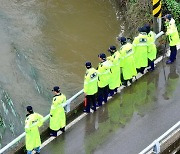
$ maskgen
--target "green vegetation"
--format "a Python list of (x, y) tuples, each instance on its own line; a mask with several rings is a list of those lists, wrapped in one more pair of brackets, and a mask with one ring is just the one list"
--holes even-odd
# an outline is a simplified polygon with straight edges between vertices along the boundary
[(124, 18), (122, 20), (124, 23), (125, 28), (126, 26), (126, 30), (124, 33), (125, 36), (132, 38), (137, 35), (138, 31), (137, 32), (138, 27), (142, 26), (147, 23), (152, 23), (153, 16), (152, 15), (152, 1), (148, 0), (112, 0), (110, 1), (114, 1), (119, 12), (120, 12), (119, 15)]
[(180, 2), (178, 2), (175, 0), (164, 0), (163, 3), (164, 1), (164, 5), (165, 5), (167, 10), (172, 14), (174, 19), (175, 19), (176, 23), (176, 24), (178, 28), (179, 34), (180, 32)]
[[(124, 16), (123, 21), (124, 19), (127, 31), (127, 33), (125, 30), (125, 35), (131, 37), (135, 36), (137, 32), (137, 28), (140, 26), (145, 25), (143, 24), (148, 23), (152, 24), (153, 17), (152, 12), (152, 0), (110, 0), (115, 2), (116, 6), (120, 12), (121, 13), (119, 14)], [(180, 2), (177, 2), (180, 0), (162, 0), (163, 6), (162, 5), (163, 12), (163, 16), (168, 13), (172, 14), (174, 19), (176, 20), (176, 24), (178, 28), (179, 34), (180, 32)]]

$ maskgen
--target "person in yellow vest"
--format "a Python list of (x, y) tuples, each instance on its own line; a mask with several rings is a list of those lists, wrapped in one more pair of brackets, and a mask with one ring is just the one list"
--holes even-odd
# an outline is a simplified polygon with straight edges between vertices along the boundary
[(107, 57), (108, 60), (112, 62), (111, 68), (110, 81), (109, 86), (110, 92), (110, 96), (113, 96), (116, 92), (117, 94), (117, 88), (121, 85), (120, 74), (120, 66), (119, 68), (120, 62), (120, 53), (118, 52), (117, 51), (115, 46), (110, 46), (108, 50), (109, 53), (110, 51), (111, 56)]
[(134, 38), (133, 45), (132, 50), (133, 48), (135, 62), (138, 73), (139, 72), (143, 74), (144, 74), (144, 70), (148, 65), (148, 45), (149, 39), (146, 32), (146, 28), (144, 27), (142, 27), (138, 29), (139, 33), (139, 35), (138, 36)]
[(55, 86), (52, 91), (54, 92), (54, 96), (53, 98), (51, 107), (50, 112), (50, 136), (54, 136), (55, 138), (57, 135), (57, 133), (60, 129), (63, 132), (65, 132), (66, 120), (65, 109), (64, 111), (63, 103), (67, 102), (66, 101), (66, 96), (60, 92), (60, 88), (57, 86)]
[(134, 58), (134, 53), (132, 49), (132, 44), (129, 42), (126, 41), (128, 40), (124, 37), (120, 37), (119, 39), (120, 41), (122, 46), (120, 50), (121, 55), (120, 62), (120, 66), (122, 69), (122, 73), (124, 82), (123, 85), (126, 86), (127, 86), (128, 80), (131, 84), (132, 82), (132, 78), (136, 76), (137, 74)]
[(167, 14), (165, 17), (165, 21), (166, 19), (165, 24), (167, 29), (166, 34), (168, 36), (169, 40), (170, 51), (171, 51), (170, 55), (169, 60), (166, 61), (166, 64), (170, 64), (174, 62), (176, 58), (177, 53), (177, 49), (176, 44), (177, 46), (180, 42), (178, 31), (176, 26), (175, 21), (172, 17), (171, 14)]
[(84, 92), (86, 101), (86, 105), (84, 111), (85, 112), (90, 113), (90, 108), (91, 106), (93, 110), (96, 111), (96, 95), (98, 91), (98, 75), (97, 70), (93, 68), (91, 62), (86, 62), (85, 64), (86, 70), (87, 68), (86, 73), (84, 79)]
[(40, 148), (41, 142), (39, 130), (38, 128), (41, 126), (42, 126), (43, 122), (43, 116), (39, 114), (34, 112), (32, 106), (28, 106), (26, 107), (28, 114), (27, 112), (25, 123), (25, 132), (26, 134), (25, 139), (27, 154), (32, 154), (32, 151), (35, 150), (37, 154), (40, 153)]
[(148, 66), (150, 66), (150, 70), (149, 68), (148, 71), (153, 71), (154, 69), (154, 60), (156, 59), (157, 51), (156, 45), (155, 42), (155, 38), (156, 34), (152, 31), (151, 32), (151, 28), (149, 24), (146, 24), (145, 27), (147, 31), (146, 30), (149, 40), (148, 55)]
[(107, 60), (106, 59), (106, 55), (103, 53), (102, 53), (98, 55), (100, 62), (97, 69), (98, 71), (98, 105), (101, 106), (102, 106), (102, 102), (106, 103), (107, 101), (109, 89), (110, 77), (110, 72), (111, 62)]

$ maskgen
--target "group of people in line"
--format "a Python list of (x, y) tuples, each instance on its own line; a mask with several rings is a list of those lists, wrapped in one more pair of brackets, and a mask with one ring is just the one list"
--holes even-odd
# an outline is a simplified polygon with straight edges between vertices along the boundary
[[(111, 56), (106, 57), (106, 53), (102, 53), (98, 55), (100, 62), (96, 70), (93, 68), (91, 62), (86, 62), (85, 66), (87, 70), (85, 75), (84, 82), (85, 103), (85, 107), (84, 112), (90, 113), (90, 108), (96, 111), (96, 107), (102, 106), (102, 102), (106, 103), (108, 98), (113, 96), (117, 91), (118, 87), (121, 85), (127, 86), (129, 81), (131, 85), (133, 77), (137, 78), (136, 77), (137, 73), (141, 73), (144, 74), (145, 67), (149, 67), (148, 71), (152, 71), (155, 69), (154, 65), (154, 61), (157, 55), (157, 50), (155, 42), (155, 38), (156, 34), (151, 30), (150, 25), (147, 24), (142, 27), (138, 28), (139, 33), (137, 37), (134, 38), (132, 44), (124, 37), (118, 37), (118, 41), (121, 43), (121, 47), (117, 50), (115, 46), (110, 46), (108, 50)], [(165, 17), (165, 22), (167, 29), (166, 35), (168, 35), (170, 48), (171, 53), (169, 58), (166, 63), (169, 64), (173, 63), (176, 59), (177, 49), (176, 45), (179, 43), (179, 37), (177, 28), (175, 24), (175, 21), (169, 13)]]
[[(102, 102), (107, 103), (107, 99), (117, 93), (118, 88), (122, 85), (127, 86), (129, 81), (131, 84), (133, 77), (136, 77), (137, 73), (144, 73), (145, 68), (149, 66), (148, 71), (154, 71), (154, 61), (156, 58), (157, 53), (157, 49), (155, 43), (155, 33), (151, 30), (150, 25), (145, 25), (138, 29), (139, 33), (137, 37), (135, 37), (132, 44), (124, 37), (118, 37), (118, 41), (120, 41), (121, 45), (120, 49), (118, 49), (113, 45), (109, 47), (108, 51), (111, 55), (107, 57), (105, 53), (98, 54), (98, 57), (100, 62), (97, 69), (93, 68), (91, 62), (85, 62), (86, 71), (84, 79), (84, 83), (85, 105), (84, 112), (90, 113), (90, 109), (93, 109), (95, 112), (97, 106), (102, 106)], [(38, 128), (43, 125), (43, 116), (39, 114), (34, 112), (32, 106), (27, 106), (27, 113), (25, 123), (26, 142), (26, 146), (27, 154), (31, 154), (34, 149), (36, 153), (40, 153), (40, 149), (41, 141), (39, 132)], [(62, 94), (59, 87), (55, 86), (52, 90), (54, 94), (50, 111), (50, 121), (49, 125), (50, 131), (50, 135), (56, 137), (59, 130), (63, 133), (65, 132), (66, 121), (66, 117), (65, 112), (63, 105), (66, 101), (66, 95)], [(179, 42), (179, 37), (176, 25), (174, 20), (170, 14), (165, 16), (167, 30), (166, 35), (168, 35), (171, 54), (166, 64), (170, 64), (174, 62), (176, 58), (177, 50), (176, 46)]]

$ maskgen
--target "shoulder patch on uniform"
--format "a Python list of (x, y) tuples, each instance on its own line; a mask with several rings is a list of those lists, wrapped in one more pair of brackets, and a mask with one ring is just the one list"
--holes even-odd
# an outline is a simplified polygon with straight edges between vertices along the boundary
[(56, 101), (56, 99), (55, 97), (53, 101)]

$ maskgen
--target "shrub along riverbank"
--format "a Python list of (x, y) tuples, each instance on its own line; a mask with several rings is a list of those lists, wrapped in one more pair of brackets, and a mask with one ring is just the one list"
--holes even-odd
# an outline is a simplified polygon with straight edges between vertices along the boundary
[[(111, 0), (115, 2), (117, 8), (120, 12), (120, 13), (123, 17), (124, 22), (125, 20), (126, 30), (124, 35), (125, 35), (132, 38), (137, 34), (137, 28), (145, 24), (146, 23), (152, 23), (153, 19), (152, 10), (152, 0)], [(172, 14), (173, 18), (176, 20), (176, 24), (178, 28), (179, 34), (180, 32), (180, 2), (177, 2), (180, 0), (162, 0), (162, 4), (163, 16), (168, 13)]]

